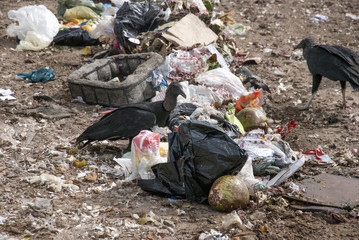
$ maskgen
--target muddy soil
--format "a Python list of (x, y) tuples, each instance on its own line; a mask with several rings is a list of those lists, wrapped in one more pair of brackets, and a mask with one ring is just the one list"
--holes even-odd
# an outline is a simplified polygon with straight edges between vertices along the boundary
[[(43, 4), (55, 14), (57, 9), (57, 1), (0, 1), (0, 50), (0, 88), (13, 90), (15, 100), (0, 100), (0, 239), (197, 239), (201, 233), (218, 231), (232, 239), (359, 239), (358, 210), (341, 213), (297, 211), (289, 206), (294, 203), (282, 197), (288, 190), (289, 182), (298, 180), (323, 172), (357, 178), (359, 174), (358, 156), (355, 152), (359, 143), (359, 96), (348, 84), (347, 91), (347, 110), (341, 110), (342, 98), (339, 83), (325, 79), (309, 110), (299, 111), (299, 107), (304, 105), (311, 93), (311, 76), (302, 56), (294, 52), (293, 46), (305, 37), (311, 36), (317, 43), (345, 46), (359, 53), (359, 21), (346, 17), (346, 13), (359, 14), (359, 1), (348, 1), (320, 0), (304, 1), (266, 0), (222, 1), (220, 8), (226, 12), (232, 12), (235, 21), (251, 28), (245, 34), (236, 38), (238, 46), (248, 51), (252, 57), (262, 57), (262, 63), (246, 66), (270, 86), (270, 93), (265, 93), (264, 110), (273, 121), (270, 127), (274, 129), (293, 119), (298, 124), (286, 139), (294, 151), (320, 148), (335, 161), (336, 165), (324, 168), (307, 164), (256, 209), (238, 211), (244, 223), (253, 223), (245, 232), (235, 227), (226, 231), (221, 228), (222, 218), (227, 214), (212, 210), (208, 205), (157, 197), (143, 191), (133, 182), (123, 182), (124, 177), (118, 174), (118, 167), (112, 160), (114, 156), (120, 157), (127, 141), (97, 143), (78, 153), (74, 152), (74, 141), (85, 128), (99, 119), (103, 107), (80, 103), (71, 98), (66, 77), (91, 59), (80, 54), (83, 47), (50, 47), (41, 51), (15, 51), (16, 39), (6, 36), (6, 28), (13, 22), (7, 18), (8, 11), (28, 5)], [(51, 174), (79, 187), (79, 191), (73, 192), (65, 188), (57, 192), (42, 185), (29, 183), (26, 179), (32, 176), (38, 176), (43, 173)], [(46, 66), (52, 67), (56, 74), (55, 80), (44, 83), (28, 83), (22, 80), (14, 80), (16, 74), (38, 69)], [(313, 22), (309, 20), (317, 14), (328, 16), (328, 21)], [(82, 168), (74, 167), (73, 162), (77, 159), (87, 159), (87, 165)], [(38, 95), (52, 97), (52, 102), (34, 97)], [(142, 219), (146, 224), (138, 224), (137, 218)], [(153, 218), (143, 220), (146, 214)]]

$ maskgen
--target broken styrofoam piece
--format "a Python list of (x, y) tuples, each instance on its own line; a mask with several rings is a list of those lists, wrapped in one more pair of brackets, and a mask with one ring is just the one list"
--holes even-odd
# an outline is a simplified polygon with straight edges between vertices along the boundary
[(15, 93), (13, 92), (9, 89), (4, 89), (0, 88), (0, 100), (12, 100), (17, 99), (11, 95)]
[(47, 185), (48, 187), (49, 188), (55, 192), (60, 192), (64, 186), (65, 189), (66, 188), (67, 188), (71, 191), (78, 191), (79, 189), (79, 187), (73, 184), (66, 184), (64, 180), (59, 177), (49, 174), (44, 173), (39, 176), (35, 176), (29, 177), (28, 176), (27, 181), (31, 184), (37, 183), (41, 185)]

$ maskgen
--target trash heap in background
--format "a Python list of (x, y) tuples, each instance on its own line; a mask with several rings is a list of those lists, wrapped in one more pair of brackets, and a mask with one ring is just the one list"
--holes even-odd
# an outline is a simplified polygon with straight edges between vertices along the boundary
[[(57, 0), (59, 4), (57, 17), (44, 6), (29, 6), (8, 12), (8, 17), (20, 23), (10, 25), (7, 30), (8, 36), (16, 36), (20, 41), (17, 50), (42, 50), (52, 43), (57, 45), (84, 46), (83, 55), (91, 55), (91, 46), (98, 45), (105, 49), (106, 54), (94, 56), (94, 61), (102, 56), (156, 52), (164, 57), (163, 63), (155, 69), (146, 81), (151, 83), (156, 94), (152, 101), (162, 100), (168, 85), (174, 81), (180, 81), (188, 98), (178, 97), (179, 104), (170, 117), (168, 129), (157, 129), (153, 132), (143, 131), (133, 140), (131, 154), (117, 160), (127, 179), (141, 178), (139, 185), (142, 189), (157, 194), (203, 202), (207, 201), (211, 187), (215, 180), (224, 175), (235, 175), (243, 180), (252, 197), (258, 191), (280, 184), (304, 164), (304, 158), (293, 151), (285, 140), (289, 130), (295, 127), (295, 122), (289, 123), (276, 133), (270, 127), (270, 122), (262, 108), (264, 91), (269, 91), (269, 87), (256, 75), (242, 65), (246, 63), (261, 63), (261, 58), (250, 57), (247, 51), (236, 45), (233, 35), (244, 35), (250, 28), (234, 21), (228, 13), (219, 12), (215, 7), (218, 2), (192, 0), (184, 1), (166, 1), (161, 4), (156, 2), (136, 2), (112, 0), (113, 5), (95, 4), (91, 1), (77, 1)], [(168, 137), (168, 142), (160, 142), (160, 134)]]

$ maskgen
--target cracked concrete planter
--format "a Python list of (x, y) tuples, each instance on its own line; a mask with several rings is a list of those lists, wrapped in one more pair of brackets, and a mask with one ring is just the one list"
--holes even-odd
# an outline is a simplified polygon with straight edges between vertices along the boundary
[[(96, 104), (105, 106), (118, 107), (129, 104), (145, 101), (154, 96), (153, 86), (151, 82), (147, 82), (146, 79), (151, 76), (152, 72), (163, 62), (162, 56), (156, 53), (143, 53), (139, 54), (125, 54), (117, 55), (97, 60), (92, 63), (87, 64), (72, 73), (68, 77), (68, 81), (71, 94), (73, 98), (81, 97), (87, 104)], [(114, 82), (108, 81), (116, 77), (122, 78), (121, 82)]]

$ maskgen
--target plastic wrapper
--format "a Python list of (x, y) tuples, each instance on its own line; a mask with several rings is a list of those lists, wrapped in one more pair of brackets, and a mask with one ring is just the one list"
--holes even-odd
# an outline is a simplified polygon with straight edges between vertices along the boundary
[(97, 45), (100, 43), (98, 39), (93, 39), (89, 36), (89, 32), (80, 28), (70, 28), (68, 29), (60, 30), (56, 36), (54, 37), (53, 42), (58, 45), (75, 46), (86, 46)]
[(248, 93), (244, 86), (239, 78), (227, 70), (223, 68), (218, 68), (211, 70), (201, 74), (195, 80), (196, 83), (206, 86), (211, 89), (215, 93), (220, 95), (224, 100), (229, 100), (237, 99), (243, 95)]
[(128, 52), (138, 44), (139, 44), (139, 40), (135, 38), (138, 33), (152, 31), (157, 27), (165, 22), (164, 17), (165, 15), (161, 8), (160, 3), (148, 2), (125, 2), (117, 12), (114, 25), (114, 31), (116, 36), (116, 40), (125, 51)]
[(133, 179), (139, 176), (143, 179), (151, 179), (156, 178), (151, 169), (151, 165), (152, 166), (159, 163), (167, 162), (168, 145), (165, 143), (160, 144), (160, 134), (151, 132), (147, 130), (142, 130), (137, 136), (132, 139), (131, 152), (132, 168), (133, 170), (131, 176), (128, 178)]
[(71, 23), (72, 19), (99, 19), (100, 17), (99, 15), (95, 13), (92, 9), (85, 6), (77, 6), (70, 9), (67, 9), (64, 15), (64, 20)]
[(248, 156), (245, 151), (238, 146), (228, 135), (219, 128), (206, 122), (196, 121), (186, 121), (179, 126), (178, 131), (169, 135), (169, 158), (170, 162), (154, 165), (152, 169), (156, 177), (155, 179), (147, 180), (139, 180), (139, 186), (144, 190), (156, 194), (180, 198), (185, 198), (199, 202), (206, 202), (210, 189), (214, 181), (219, 177), (224, 175), (233, 174), (241, 170), (246, 161)]
[(17, 10), (11, 10), (7, 13), (9, 18), (18, 22), (18, 25), (14, 23), (7, 27), (7, 35), (20, 39), (20, 43), (17, 47), (18, 50), (40, 50), (50, 45), (52, 41), (54, 36), (58, 33), (59, 29), (59, 24), (57, 19), (55, 15), (43, 5), (35, 6), (26, 6), (21, 8)]
[(262, 101), (263, 103), (262, 96), (262, 89), (259, 89), (259, 90), (246, 94), (240, 97), (236, 103), (236, 113), (245, 108), (248, 107), (258, 108), (262, 106)]

